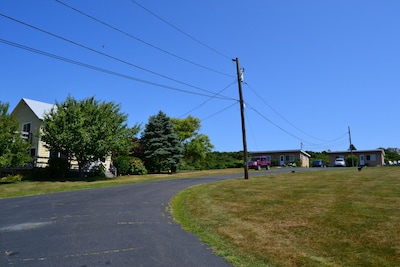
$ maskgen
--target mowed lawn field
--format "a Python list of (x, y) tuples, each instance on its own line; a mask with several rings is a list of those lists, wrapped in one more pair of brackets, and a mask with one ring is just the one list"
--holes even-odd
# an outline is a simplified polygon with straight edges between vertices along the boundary
[(276, 174), (268, 174), (264, 176), (252, 177), (248, 180), (238, 179), (219, 182), (192, 187), (178, 194), (173, 200), (171, 205), (174, 217), (185, 229), (198, 235), (202, 241), (207, 243), (220, 255), (236, 266), (400, 266), (400, 167), (369, 167), (359, 172), (356, 168), (322, 169), (317, 171)]

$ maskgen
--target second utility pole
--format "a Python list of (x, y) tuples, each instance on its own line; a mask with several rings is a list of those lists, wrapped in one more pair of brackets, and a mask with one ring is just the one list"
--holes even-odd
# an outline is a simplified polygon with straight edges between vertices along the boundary
[(240, 102), (241, 117), (242, 131), (243, 146), (244, 158), (244, 179), (248, 179), (249, 178), (248, 169), (248, 156), (247, 152), (246, 133), (245, 127), (244, 106), (244, 102), (242, 92), (242, 87), (241, 85), (243, 81), (243, 70), (240, 69), (239, 60), (238, 58), (232, 60), (236, 62), (237, 76), (238, 83)]

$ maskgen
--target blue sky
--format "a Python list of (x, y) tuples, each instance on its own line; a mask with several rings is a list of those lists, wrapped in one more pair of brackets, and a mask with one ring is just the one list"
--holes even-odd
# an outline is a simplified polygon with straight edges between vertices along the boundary
[(69, 0), (55, 1), (5, 0), (0, 2), (0, 74), (0, 101), (9, 103), (11, 111), (22, 97), (50, 103), (63, 102), (69, 95), (77, 99), (95, 96), (98, 100), (111, 101), (120, 104), (123, 112), (129, 115), (129, 125), (146, 124), (149, 117), (163, 111), (170, 117), (183, 118), (191, 114), (201, 120), (201, 133), (208, 135), (217, 152), (239, 151), (243, 149), (238, 88), (234, 58), (239, 58), (241, 67), (245, 68), (243, 88), (248, 151), (299, 149), (315, 151), (332, 150), (346, 150), (349, 146), (348, 126), (351, 131), (352, 142), (358, 150), (394, 147), (400, 147), (399, 105), (400, 93), (400, 2), (396, 0), (374, 1), (322, 1), (316, 0), (294, 1), (259, 1), (218, 0), (189, 1), (177, 0), (164, 1), (124, 0), (119, 1), (91, 0), (85, 1)]

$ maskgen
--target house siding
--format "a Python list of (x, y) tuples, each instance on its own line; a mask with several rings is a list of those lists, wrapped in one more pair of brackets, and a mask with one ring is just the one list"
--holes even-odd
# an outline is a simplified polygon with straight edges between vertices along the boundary
[[(17, 105), (11, 114), (11, 115), (15, 117), (19, 123), (21, 133), (23, 130), (23, 126), (27, 123), (31, 123), (30, 131), (29, 135), (31, 144), (31, 150), (34, 150), (35, 152), (33, 156), (35, 160), (34, 161), (33, 167), (47, 167), (50, 156), (50, 150), (46, 148), (45, 143), (41, 141), (40, 136), (41, 127), (43, 123), (43, 118), (44, 112), (51, 109), (53, 105), (37, 101), (26, 99), (22, 99)], [(109, 169), (112, 163), (111, 155), (106, 155), (104, 163), (107, 171)], [(71, 169), (78, 169), (78, 162), (74, 159), (70, 159)], [(31, 106), (28, 106), (30, 102)]]
[[(297, 161), (300, 160), (301, 164), (300, 168), (301, 167), (305, 167), (308, 168), (309, 166), (309, 161), (310, 155), (309, 155), (305, 152), (301, 150), (283, 150), (281, 151), (264, 151), (250, 152), (248, 153), (252, 156), (260, 156), (262, 155), (269, 156), (274, 167), (275, 166), (284, 166)], [(281, 163), (281, 156), (283, 157), (283, 161)]]
[[(334, 166), (334, 162), (337, 157), (341, 157), (346, 158), (346, 157), (351, 155), (352, 154), (358, 158), (358, 164), (364, 165), (369, 166), (383, 166), (384, 164), (384, 157), (385, 155), (384, 150), (379, 149), (377, 150), (355, 150), (351, 152), (350, 151), (346, 151), (328, 152), (329, 158), (330, 166)], [(360, 160), (363, 156), (364, 160), (363, 164)]]
[[(43, 142), (40, 140), (39, 135), (41, 127), (43, 121), (36, 116), (29, 107), (24, 101), (20, 101), (19, 103), (12, 113), (12, 115), (16, 117), (20, 125), (20, 131), (23, 132), (23, 126), (28, 123), (31, 123), (31, 128), (29, 134), (31, 145), (31, 149), (35, 149), (35, 155), (31, 155), (35, 157), (35, 167), (43, 167), (47, 166), (47, 163), (49, 155), (49, 149), (45, 148)], [(45, 158), (45, 160), (42, 159)]]

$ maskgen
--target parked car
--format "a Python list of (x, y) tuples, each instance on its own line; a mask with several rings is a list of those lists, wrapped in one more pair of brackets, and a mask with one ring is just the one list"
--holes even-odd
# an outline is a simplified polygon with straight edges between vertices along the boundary
[(256, 157), (252, 157), (250, 161), (248, 163), (248, 168), (251, 169), (260, 170), (263, 168), (269, 169), (271, 165), (271, 161), (269, 160), (267, 156), (254, 156)]
[(334, 162), (334, 166), (337, 167), (346, 167), (346, 164), (344, 159), (342, 158), (336, 158)]
[(318, 160), (314, 160), (312, 164), (312, 167), (326, 167), (326, 164), (322, 161), (324, 160), (319, 159)]

